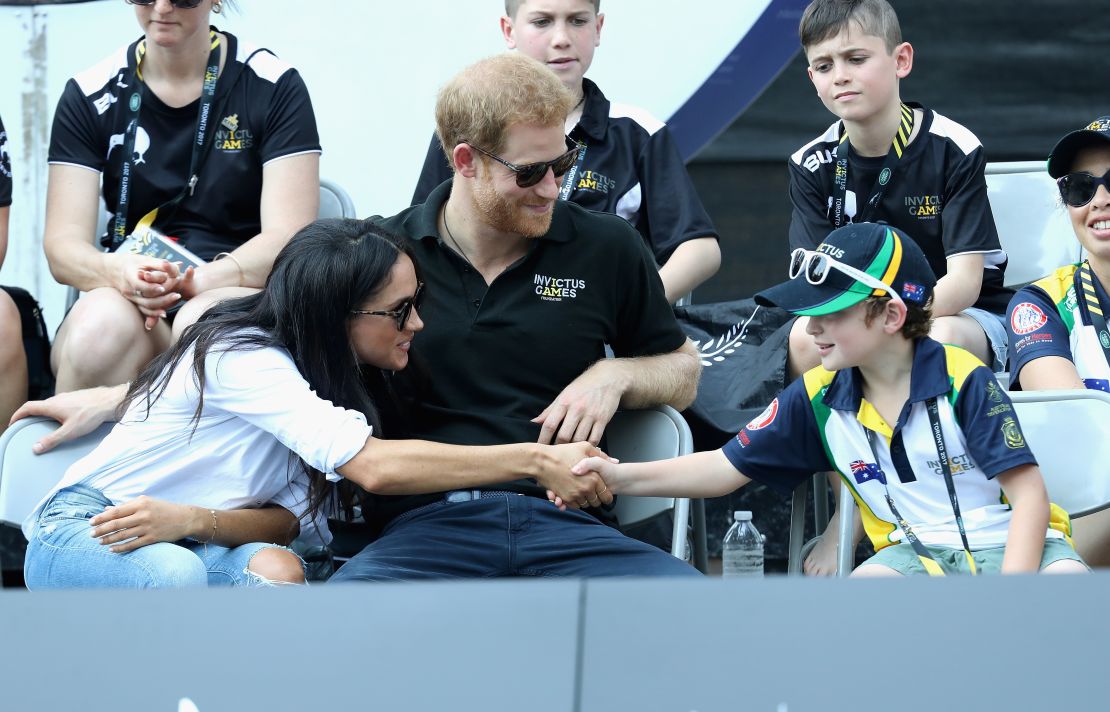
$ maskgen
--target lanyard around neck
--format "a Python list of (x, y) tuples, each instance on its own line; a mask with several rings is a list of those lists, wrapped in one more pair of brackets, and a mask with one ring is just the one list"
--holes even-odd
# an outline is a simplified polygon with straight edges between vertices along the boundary
[(578, 152), (577, 159), (573, 167), (565, 174), (559, 194), (559, 199), (564, 201), (569, 200), (571, 194), (572, 194), (577, 176), (581, 173), (587, 151), (587, 145), (582, 139), (577, 140), (578, 148)]
[[(127, 237), (127, 216), (131, 195), (131, 190), (134, 149), (142, 100), (142, 64), (146, 51), (145, 39), (140, 41), (135, 51), (135, 65), (129, 85), (135, 88), (128, 101), (128, 122), (125, 132), (118, 202), (110, 238), (110, 249), (116, 250)], [(149, 212), (137, 223), (136, 227), (149, 227), (155, 220), (161, 207), (175, 206), (194, 191), (198, 178), (198, 169), (208, 133), (209, 121), (219, 73), (220, 42), (218, 34), (210, 30), (210, 52), (203, 84), (194, 140), (192, 146), (188, 181), (178, 195)]]
[[(901, 106), (901, 117), (899, 126), (872, 190), (872, 194), (865, 204), (859, 204), (857, 195), (857, 211), (854, 222), (868, 222), (880, 203), (898, 162), (901, 158), (909, 142), (914, 123), (914, 114), (912, 109), (904, 103)], [(836, 161), (834, 180), (832, 215), (834, 227), (839, 228), (845, 225), (848, 219), (846, 201), (848, 181), (848, 138), (843, 126), (839, 144), (834, 150)]]
[[(937, 397), (927, 399), (926, 403), (931, 429), (951, 504), (959, 530), (970, 572), (974, 575), (978, 573), (970, 548), (960, 510), (940, 421)], [(945, 575), (935, 558), (916, 536), (910, 524), (900, 513), (889, 491), (886, 476), (882, 475), (879, 479), (884, 488), (884, 494), (889, 507), (903, 533), (929, 575), (936, 576)], [(878, 451), (875, 441), (876, 435), (870, 428), (864, 428), (877, 468), (881, 469)]]
[(1110, 330), (1108, 330), (1105, 314), (1097, 292), (1089, 261), (1084, 261), (1075, 274), (1075, 288), (1077, 300), (1084, 305), (1101, 346), (1107, 363), (1110, 364)]

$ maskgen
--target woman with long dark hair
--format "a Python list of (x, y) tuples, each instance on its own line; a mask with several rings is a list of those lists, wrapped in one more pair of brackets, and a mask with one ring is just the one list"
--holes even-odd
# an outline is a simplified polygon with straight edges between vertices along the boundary
[[(600, 483), (576, 484), (569, 467), (592, 448), (588, 443), (552, 446), (534, 444), (476, 447), (377, 439), (381, 423), (372, 393), (386, 393), (383, 373), (406, 368), (414, 335), (424, 326), (417, 311), (422, 289), (406, 246), (371, 222), (324, 219), (302, 229), (279, 254), (265, 288), (257, 294), (218, 303), (131, 384), (118, 408), (119, 422), (94, 452), (76, 462), (23, 525), (29, 541), (24, 576), (29, 589), (84, 586), (131, 587), (304, 582), (302, 563), (289, 549), (265, 542), (288, 542), (301, 531), (327, 542), (326, 508), (333, 494), (330, 482), (344, 477), (371, 492), (389, 494), (433, 492), (516, 478), (525, 471), (570, 504), (596, 502)], [(120, 390), (104, 389), (103, 403), (119, 402)], [(30, 404), (17, 415), (49, 411)]]

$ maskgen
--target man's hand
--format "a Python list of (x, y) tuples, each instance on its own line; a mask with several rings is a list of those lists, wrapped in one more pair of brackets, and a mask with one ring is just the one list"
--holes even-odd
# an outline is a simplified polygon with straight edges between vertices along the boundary
[(174, 542), (206, 532), (211, 537), (212, 527), (211, 516), (207, 510), (148, 497), (144, 495), (122, 505), (108, 507), (89, 521), (92, 528), (91, 536), (99, 538), (102, 545), (109, 546), (112, 553), (124, 553), (158, 542)]
[(567, 386), (532, 422), (542, 424), (538, 442), (543, 444), (587, 441), (596, 445), (600, 442), (605, 429), (618, 408), (627, 386), (623, 368), (615, 359), (598, 361)]
[(61, 422), (60, 427), (34, 444), (31, 449), (37, 454), (45, 453), (63, 442), (78, 438), (91, 432), (103, 423), (114, 420), (115, 410), (126, 394), (127, 384), (111, 387), (99, 387), (59, 394), (46, 400), (25, 402), (13, 415), (9, 425), (20, 419), (33, 416), (45, 416)]
[(610, 504), (613, 499), (613, 494), (597, 474), (577, 475), (571, 472), (571, 467), (585, 458), (595, 457), (609, 462), (608, 456), (593, 445), (587, 442), (576, 443), (556, 445), (547, 449), (549, 457), (543, 464), (541, 472), (536, 478), (537, 482), (548, 490), (548, 498), (561, 508), (569, 507), (578, 508), (585, 506), (597, 507)]

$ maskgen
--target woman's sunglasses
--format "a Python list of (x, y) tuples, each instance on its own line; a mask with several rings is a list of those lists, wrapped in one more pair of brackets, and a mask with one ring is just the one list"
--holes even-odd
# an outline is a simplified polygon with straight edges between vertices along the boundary
[(1110, 191), (1110, 171), (1107, 171), (1103, 176), (1097, 177), (1085, 172), (1070, 173), (1056, 180), (1062, 200), (1069, 206), (1077, 208), (1085, 206), (1092, 200), (1100, 184)]
[[(170, 0), (173, 7), (181, 9), (191, 9), (195, 8), (203, 2), (203, 0)], [(129, 4), (144, 6), (153, 5), (157, 0), (125, 0)]]
[(483, 149), (472, 143), (464, 141), (474, 149), (502, 164), (516, 175), (516, 184), (523, 189), (536, 185), (544, 178), (550, 167), (557, 179), (567, 173), (574, 164), (578, 154), (579, 148), (578, 144), (566, 136), (565, 141), (569, 150), (557, 158), (550, 161), (517, 165), (509, 162), (494, 154)]
[(418, 282), (417, 288), (411, 298), (402, 303), (398, 309), (385, 311), (381, 310), (351, 310), (351, 314), (382, 316), (389, 317), (395, 319), (398, 331), (403, 331), (411, 313), (413, 308), (418, 308), (424, 288), (423, 282)]

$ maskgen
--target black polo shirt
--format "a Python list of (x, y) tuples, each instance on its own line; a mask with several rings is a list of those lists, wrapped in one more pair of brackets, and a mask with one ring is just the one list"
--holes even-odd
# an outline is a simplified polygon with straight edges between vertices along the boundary
[[(405, 436), (457, 444), (480, 445), (537, 441), (540, 426), (531, 422), (572, 381), (605, 355), (604, 344), (610, 344), (618, 358), (671, 353), (686, 341), (666, 300), (653, 260), (634, 229), (620, 218), (557, 201), (550, 230), (532, 243), (527, 254), (487, 285), (482, 277), (442, 242), (437, 230), (437, 215), (450, 194), (450, 182), (435, 188), (427, 202), (379, 222), (410, 240), (426, 290), (420, 311), (426, 326), (414, 340), (413, 355), (423, 368), (411, 368), (394, 376), (394, 387), (408, 408), (409, 422)], [(430, 500), (425, 496), (379, 499), (393, 515)], [(500, 488), (545, 496), (533, 482), (525, 479)]]
[[(227, 43), (225, 67), (217, 82), (213, 106), (214, 122), (195, 189), (175, 210), (161, 210), (154, 226), (205, 260), (235, 248), (257, 235), (261, 228), (260, 201), (265, 163), (290, 156), (321, 151), (314, 115), (307, 89), (296, 69), (264, 49), (240, 41), (226, 31)], [(127, 234), (146, 213), (178, 195), (187, 182), (201, 99), (179, 108), (167, 105), (132, 77), (138, 40), (69, 80), (56, 108), (48, 155), (49, 163), (75, 165), (103, 173), (103, 196), (110, 213), (118, 207), (125, 129), (130, 120), (129, 97), (139, 91), (142, 101), (132, 163), (134, 168), (131, 200), (127, 217)]]
[[(569, 135), (586, 149), (569, 198), (571, 202), (593, 210), (620, 215), (635, 227), (649, 246), (658, 264), (664, 264), (679, 245), (690, 240), (718, 235), (699, 198), (667, 126), (640, 107), (610, 102), (593, 81), (583, 79), (584, 104), (582, 117)], [(423, 202), (435, 187), (453, 176), (437, 137), (433, 136), (413, 198), (413, 204)]]
[[(912, 103), (908, 105), (923, 110), (922, 125), (894, 169), (880, 203), (867, 219), (885, 222), (901, 230), (920, 246), (938, 279), (947, 273), (947, 258), (958, 254), (981, 253), (985, 259), (981, 293), (974, 306), (998, 314), (1004, 313), (1012, 291), (1003, 286), (1006, 255), (1001, 248), (988, 198), (984, 173), (985, 161), (982, 145), (971, 131), (942, 115)], [(832, 157), (842, 135), (842, 123), (838, 120), (822, 135), (795, 152), (789, 161), (790, 193), (793, 209), (789, 232), (790, 248), (814, 249), (834, 228), (832, 209), (836, 160)], [(848, 142), (848, 187), (845, 198), (848, 223), (857, 218), (859, 207), (871, 196), (885, 158), (859, 156)]]

